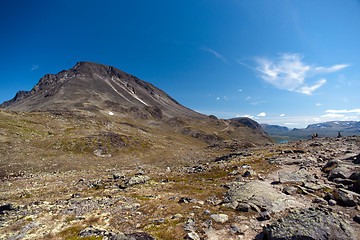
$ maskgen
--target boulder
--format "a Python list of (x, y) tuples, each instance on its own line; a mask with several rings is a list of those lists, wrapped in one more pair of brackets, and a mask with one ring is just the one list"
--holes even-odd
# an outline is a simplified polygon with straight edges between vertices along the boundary
[(309, 209), (296, 211), (289, 214), (285, 217), (270, 225), (267, 225), (264, 229), (264, 233), (268, 240), (298, 240), (302, 239), (313, 240), (325, 240), (329, 239), (346, 240), (355, 240), (355, 238), (351, 227), (342, 219), (336, 214), (322, 208), (311, 208)]
[(216, 222), (219, 223), (225, 223), (229, 219), (228, 215), (224, 214), (213, 214), (209, 216)]
[(119, 187), (124, 188), (130, 187), (135, 185), (140, 184), (146, 183), (150, 178), (147, 176), (142, 175), (139, 175), (131, 177), (124, 182), (124, 184)]
[(349, 166), (343, 165), (337, 165), (335, 168), (330, 171), (328, 177), (330, 180), (336, 178), (340, 178), (345, 179), (350, 177), (353, 172), (352, 170)]
[(300, 185), (303, 184), (308, 181), (313, 181), (314, 179), (312, 175), (306, 170), (303, 168), (300, 169), (300, 170), (292, 172), (279, 172), (278, 175), (280, 184), (281, 183), (285, 183), (300, 184)]
[(187, 233), (187, 234), (184, 239), (195, 240), (200, 240), (200, 238), (196, 232), (191, 232)]
[(288, 208), (300, 206), (301, 204), (296, 202), (295, 199), (282, 193), (278, 192), (270, 185), (264, 182), (257, 180), (249, 182), (245, 183), (234, 182), (227, 185), (229, 188), (225, 195), (223, 202), (224, 205), (231, 203), (233, 205), (246, 204), (255, 209), (251, 206), (255, 206), (263, 211), (275, 212), (279, 212), (284, 210)]

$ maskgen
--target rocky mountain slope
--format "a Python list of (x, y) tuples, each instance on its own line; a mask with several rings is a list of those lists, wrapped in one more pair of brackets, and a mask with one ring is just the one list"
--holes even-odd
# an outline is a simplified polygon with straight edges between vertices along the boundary
[(185, 166), (163, 166), (147, 165), (101, 168), (90, 170), (57, 171), (52, 173), (26, 174), (4, 178), (0, 183), (0, 239), (183, 239), (321, 239), (360, 239), (360, 167), (360, 137), (342, 137), (304, 140), (287, 144), (277, 144), (242, 150), (212, 158), (195, 161)]
[(180, 104), (163, 91), (149, 83), (141, 80), (133, 76), (113, 67), (101, 64), (88, 62), (79, 62), (71, 69), (62, 71), (56, 75), (50, 74), (45, 75), (31, 91), (19, 91), (13, 99), (0, 105), (0, 108), (23, 112), (51, 110), (83, 110), (94, 113), (107, 112), (109, 110), (120, 113), (135, 112), (145, 115), (149, 112), (157, 117), (165, 116), (170, 117), (204, 118), (205, 116), (189, 109)]
[(241, 123), (258, 132), (264, 135), (264, 136), (268, 136), (267, 132), (263, 129), (262, 125), (261, 125), (255, 121), (249, 118), (245, 117), (240, 117), (236, 118), (233, 118), (229, 120), (235, 121)]

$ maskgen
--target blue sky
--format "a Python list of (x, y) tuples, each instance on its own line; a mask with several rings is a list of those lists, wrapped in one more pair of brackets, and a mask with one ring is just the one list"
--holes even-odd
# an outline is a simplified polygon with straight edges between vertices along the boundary
[(291, 127), (303, 127), (311, 123), (336, 120), (360, 120), (360, 1), (350, 0), (305, 1), (285, 0), (223, 0), (121, 1), (79, 1), (73, 0), (15, 1), (0, 1), (0, 102), (12, 99), (18, 90), (30, 90), (45, 73), (55, 74), (62, 70), (70, 68), (79, 61), (90, 61), (111, 65), (149, 82), (162, 89), (185, 106), (206, 114), (213, 114), (221, 118), (248, 116), (261, 123), (277, 124)]

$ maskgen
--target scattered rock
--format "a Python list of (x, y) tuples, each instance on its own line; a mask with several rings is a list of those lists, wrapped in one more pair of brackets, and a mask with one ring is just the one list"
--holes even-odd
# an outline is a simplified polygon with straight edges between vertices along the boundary
[(259, 219), (262, 220), (270, 220), (271, 217), (269, 212), (265, 211), (263, 213), (262, 211), (259, 215)]
[(219, 223), (225, 223), (229, 219), (228, 215), (224, 214), (213, 214), (209, 216), (216, 222)]
[(196, 203), (196, 200), (194, 198), (188, 197), (181, 197), (178, 202), (179, 203)]
[(189, 218), (186, 223), (185, 223), (183, 228), (185, 231), (194, 232), (196, 231), (195, 220), (193, 218)]
[(300, 239), (319, 240), (335, 239), (340, 240), (355, 240), (355, 238), (351, 227), (336, 214), (328, 211), (328, 210), (320, 208), (300, 210), (291, 213), (285, 217), (270, 225), (267, 225), (264, 229), (264, 233), (268, 240)]
[(360, 224), (360, 216), (359, 215), (355, 215), (353, 219), (353, 221), (354, 221)]
[(328, 202), (329, 205), (331, 206), (335, 206), (337, 204), (336, 200), (332, 199), (331, 198)]
[(122, 188), (125, 188), (130, 187), (135, 185), (140, 184), (146, 183), (150, 178), (148, 176), (138, 175), (139, 176), (134, 176), (128, 179), (125, 183)]
[(200, 240), (200, 238), (196, 232), (189, 232), (185, 237), (185, 239), (194, 240)]
[(245, 212), (249, 212), (250, 208), (250, 206), (248, 204), (244, 203), (239, 203), (236, 208), (237, 211)]
[(9, 204), (5, 204), (1, 206), (0, 207), (0, 214), (3, 214), (4, 211), (14, 211), (18, 209), (20, 207), (16, 204), (10, 203)]

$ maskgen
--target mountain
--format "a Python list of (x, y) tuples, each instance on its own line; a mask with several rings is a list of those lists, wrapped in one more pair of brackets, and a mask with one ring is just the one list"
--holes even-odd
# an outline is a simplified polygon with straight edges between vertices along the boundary
[(331, 121), (327, 122), (312, 124), (309, 125), (305, 128), (301, 129), (295, 128), (290, 130), (286, 127), (276, 126), (278, 125), (272, 125), (262, 124), (262, 126), (265, 130), (273, 139), (278, 140), (295, 140), (302, 139), (311, 138), (313, 134), (317, 133), (321, 137), (334, 137), (338, 136), (339, 131), (342, 136), (347, 136), (360, 135), (360, 121)]
[(253, 120), (249, 118), (245, 117), (237, 117), (239, 118), (234, 118), (230, 119), (230, 120), (241, 123), (258, 132), (265, 136), (268, 136), (267, 132), (266, 132), (260, 124)]
[(125, 113), (134, 112), (144, 115), (152, 115), (172, 117), (204, 118), (205, 116), (183, 106), (176, 101), (163, 91), (149, 83), (141, 80), (134, 76), (113, 67), (101, 64), (89, 62), (78, 62), (72, 69), (62, 71), (55, 75), (47, 73), (31, 91), (19, 91), (13, 99), (0, 105), (0, 108), (24, 112), (54, 110), (80, 110), (94, 112), (105, 112), (112, 111)]
[(209, 161), (223, 154), (230, 154), (251, 147), (260, 146), (272, 143), (270, 138), (239, 122), (203, 115), (183, 106), (157, 87), (113, 67), (89, 62), (80, 62), (70, 69), (54, 75), (46, 74), (31, 91), (19, 91), (12, 100), (3, 103), (0, 107), (0, 178), (25, 171), (32, 172), (46, 172), (77, 169), (91, 169), (138, 166), (146, 165), (166, 167), (191, 164), (200, 160)]
[(268, 135), (276, 135), (285, 133), (289, 131), (289, 128), (277, 125), (261, 124), (261, 126)]

